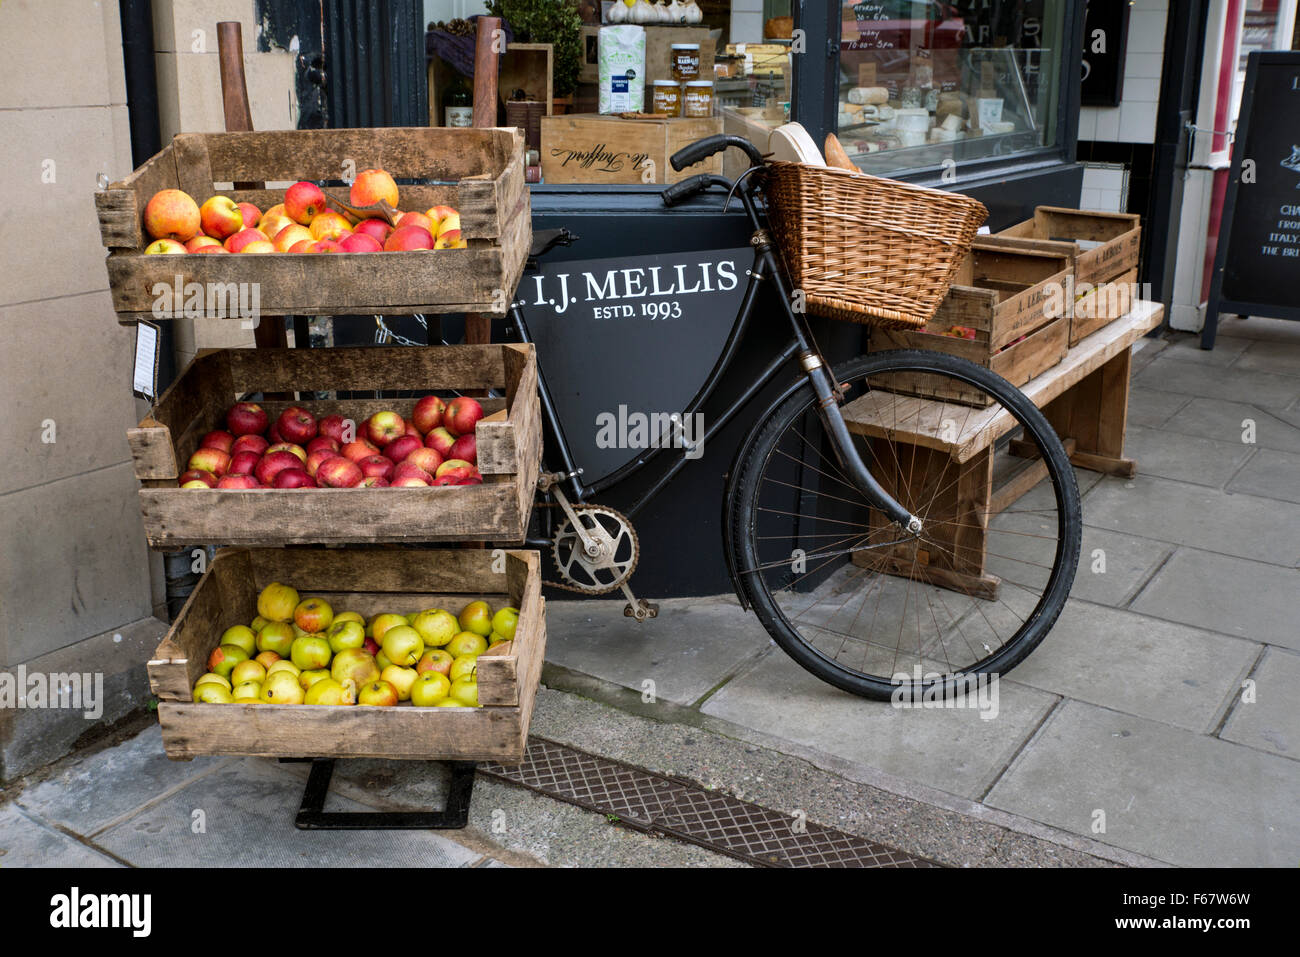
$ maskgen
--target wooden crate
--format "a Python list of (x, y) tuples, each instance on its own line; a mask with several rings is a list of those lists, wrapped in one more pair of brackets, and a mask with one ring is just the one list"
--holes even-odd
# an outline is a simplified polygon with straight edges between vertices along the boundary
[[(1034, 217), (994, 234), (993, 239), (1031, 240), (1041, 248), (1051, 251), (1069, 251), (1073, 257), (1074, 282), (1096, 284), (1116, 279), (1138, 266), (1141, 234), (1140, 216), (1136, 214), (1085, 211), (1054, 207), (1038, 206), (1035, 211)], [(1041, 246), (1043, 242), (1065, 244), (1060, 246)], [(1080, 245), (1080, 241), (1095, 245), (1085, 249)]]
[(1137, 283), (1138, 271), (1135, 267), (1116, 279), (1086, 288), (1082, 295), (1078, 295), (1078, 287), (1075, 288), (1076, 297), (1070, 318), (1069, 345), (1071, 349), (1088, 336), (1128, 313), (1134, 301), (1138, 298), (1134, 291)]
[[(151, 415), (128, 433), (147, 538), (153, 548), (171, 548), (203, 544), (270, 545), (328, 543), (421, 542), (480, 540), (513, 543), (524, 541), (542, 454), (536, 358), (531, 343), (424, 347), (366, 347), (319, 350), (273, 349), (223, 349), (200, 354), (159, 400)], [(477, 457), (484, 484), (463, 487), (252, 490), (179, 488), (177, 480), (205, 432), (223, 426), (229, 405), (254, 393), (380, 390), (466, 391), (504, 388), (505, 399), (479, 399), (487, 414), (476, 426)], [(273, 421), (287, 405), (298, 404), (321, 416), (337, 412), (360, 423), (376, 411), (390, 409), (408, 418), (417, 399), (317, 399), (260, 401)]]
[[(195, 588), (148, 666), (151, 688), (159, 700), (158, 712), (166, 754), (176, 760), (211, 754), (281, 757), (365, 757), (431, 760), (493, 760), (513, 765), (522, 759), (545, 650), (546, 631), (539, 556), (536, 551), (365, 549), (222, 549)], [(353, 610), (368, 617), (389, 610), (404, 615), (431, 607), (444, 607), (456, 614), (469, 601), (485, 598), (495, 609), (509, 604), (521, 610), (510, 654), (479, 657), (477, 675), (481, 708), (419, 708), (406, 703), (388, 707), (192, 703), (192, 688), (225, 628), (253, 620), (259, 591), (274, 580), (292, 586), (303, 595), (324, 597), (336, 611)]]
[[(531, 241), (531, 211), (524, 173), (524, 141), (520, 131), (506, 129), (383, 128), (181, 134), (131, 175), (96, 194), (102, 242), (111, 252), (106, 261), (114, 305), (121, 321), (167, 317), (156, 312), (157, 284), (198, 283), (205, 289), (232, 284), (257, 284), (262, 315), (500, 311), (517, 284)], [(180, 187), (201, 204), (216, 192), (266, 209), (284, 200), (282, 188), (232, 189), (229, 184), (338, 180), (350, 168), (358, 172), (373, 167), (384, 168), (399, 180), (401, 209), (422, 211), (439, 204), (459, 209), (468, 249), (374, 254), (278, 254), (258, 256), (144, 255), (143, 209), (156, 191)], [(325, 187), (327, 192), (346, 200), (347, 186)], [(404, 178), (420, 180), (423, 185), (403, 185)]]
[[(668, 25), (646, 25), (646, 67), (645, 86), (647, 99), (646, 110), (650, 107), (649, 98), (654, 79), (672, 79), (672, 66), (670, 56), (671, 45), (678, 43), (697, 43), (700, 47), (700, 79), (713, 79), (714, 45), (709, 36), (709, 28), (702, 26)], [(599, 26), (587, 25), (582, 28), (582, 54), (579, 81), (586, 83), (597, 83), (599, 78), (598, 41)]]
[[(1058, 303), (1069, 284), (1071, 257), (1067, 252), (1025, 248), (1006, 248), (980, 237), (960, 266), (954, 284), (925, 330), (873, 329), (870, 350), (901, 349), (929, 349), (963, 357), (992, 370), (1018, 386), (1057, 364), (1066, 354), (1070, 318), (1064, 311), (1054, 316), (1049, 307), (1053, 301)], [(947, 378), (920, 374), (894, 375), (884, 387), (907, 394), (946, 399), (980, 408), (992, 403), (982, 391), (964, 387)], [(976, 329), (975, 340), (941, 335), (955, 325)]]
[(547, 184), (674, 183), (702, 172), (722, 174), (722, 158), (719, 154), (679, 172), (672, 168), (668, 160), (674, 153), (695, 141), (722, 132), (722, 118), (628, 119), (597, 114), (573, 114), (542, 117), (542, 175)]

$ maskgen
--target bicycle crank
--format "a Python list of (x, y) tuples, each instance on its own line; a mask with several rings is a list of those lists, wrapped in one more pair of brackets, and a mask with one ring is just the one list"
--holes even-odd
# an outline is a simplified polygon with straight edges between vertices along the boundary
[(551, 488), (565, 516), (554, 535), (551, 545), (553, 561), (564, 581), (546, 584), (587, 595), (601, 595), (620, 589), (628, 600), (623, 614), (640, 622), (657, 616), (658, 606), (643, 599), (637, 599), (627, 584), (639, 560), (639, 540), (629, 519), (617, 510), (603, 506), (582, 504), (572, 505), (559, 488)]

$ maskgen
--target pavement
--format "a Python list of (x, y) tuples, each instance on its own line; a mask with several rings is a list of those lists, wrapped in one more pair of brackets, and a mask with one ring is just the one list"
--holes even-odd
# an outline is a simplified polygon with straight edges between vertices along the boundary
[[(1140, 470), (1130, 481), (1079, 471), (1085, 529), (1080, 572), (1062, 618), (1041, 646), (1000, 682), (999, 711), (992, 721), (973, 710), (903, 710), (840, 693), (796, 667), (731, 596), (663, 601), (658, 619), (639, 626), (621, 615), (621, 601), (553, 601), (548, 604), (548, 658), (533, 720), (533, 734), (714, 789), (951, 866), (1295, 866), (1300, 859), (1300, 712), (1293, 692), (1300, 675), (1300, 325), (1275, 320), (1224, 320), (1216, 350), (1202, 353), (1191, 335), (1142, 341), (1135, 356), (1127, 451)], [(631, 830), (599, 815), (479, 774), (467, 829), (453, 832), (301, 832), (292, 827), (307, 768), (253, 757), (167, 761), (156, 725), (147, 720), (0, 792), (0, 866), (298, 865), (561, 866), (745, 866), (711, 850)], [(340, 761), (327, 809), (425, 808), (439, 804), (445, 783), (437, 766), (381, 761)]]

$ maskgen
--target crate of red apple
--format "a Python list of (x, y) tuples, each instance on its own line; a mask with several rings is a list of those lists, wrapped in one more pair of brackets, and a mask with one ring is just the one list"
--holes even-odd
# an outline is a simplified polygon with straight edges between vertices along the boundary
[(183, 317), (250, 318), (254, 315), (503, 312), (520, 276), (531, 240), (531, 211), (523, 171), (523, 138), (517, 129), (384, 128), (177, 135), (169, 145), (125, 179), (97, 192), (96, 199), (114, 305), (121, 321)]
[[(499, 344), (466, 346), (216, 350), (197, 357), (158, 402), (151, 415), (128, 433), (147, 538), (152, 547), (171, 548), (200, 544), (261, 545), (328, 543), (482, 541), (515, 543), (523, 541), (539, 470), (541, 438), (535, 351), (533, 345)], [(409, 398), (292, 398), (293, 394), (364, 392), (415, 392)], [(290, 396), (271, 401), (262, 394)]]

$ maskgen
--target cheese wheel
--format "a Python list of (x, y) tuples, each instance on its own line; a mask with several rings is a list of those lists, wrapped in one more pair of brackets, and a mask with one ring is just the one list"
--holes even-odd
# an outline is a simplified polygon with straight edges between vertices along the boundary
[(884, 87), (857, 87), (850, 89), (848, 95), (848, 101), (853, 104), (862, 105), (878, 105), (887, 103), (890, 97), (888, 89)]

